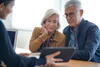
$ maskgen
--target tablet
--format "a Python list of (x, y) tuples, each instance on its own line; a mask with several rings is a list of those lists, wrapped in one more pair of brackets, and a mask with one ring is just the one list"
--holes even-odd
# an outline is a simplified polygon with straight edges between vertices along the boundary
[(46, 47), (41, 50), (41, 53), (40, 58), (41, 56), (44, 57), (45, 56), (56, 52), (59, 51), (61, 52), (60, 55), (59, 55), (54, 58), (61, 58), (65, 61), (63, 62), (68, 62), (71, 58), (74, 53), (75, 49), (76, 48), (64, 47)]

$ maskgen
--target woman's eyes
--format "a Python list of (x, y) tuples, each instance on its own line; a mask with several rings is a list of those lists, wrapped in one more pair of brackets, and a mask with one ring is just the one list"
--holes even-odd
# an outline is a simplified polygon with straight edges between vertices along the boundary
[(55, 21), (47, 21), (49, 22), (58, 23)]

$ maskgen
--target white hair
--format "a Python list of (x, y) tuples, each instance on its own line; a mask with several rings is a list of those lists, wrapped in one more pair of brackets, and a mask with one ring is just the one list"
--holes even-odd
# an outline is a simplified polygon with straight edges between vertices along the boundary
[[(54, 9), (50, 9), (48, 10), (47, 10), (42, 20), (41, 25), (45, 24), (45, 21), (50, 17), (53, 15), (58, 15), (59, 18), (59, 13), (55, 10)], [(59, 21), (59, 19), (57, 20), (58, 22), (58, 28), (60, 26)]]
[(78, 9), (82, 9), (81, 4), (82, 3), (78, 0), (70, 0), (65, 3), (65, 8), (68, 8), (70, 6), (74, 6)]

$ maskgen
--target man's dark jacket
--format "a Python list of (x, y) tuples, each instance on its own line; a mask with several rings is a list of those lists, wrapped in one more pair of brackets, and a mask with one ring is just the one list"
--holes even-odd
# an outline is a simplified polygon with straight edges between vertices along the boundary
[[(88, 61), (99, 62), (100, 64), (100, 31), (98, 27), (94, 24), (86, 20), (82, 19), (82, 20), (79, 26), (78, 25), (77, 34), (77, 39), (78, 49), (76, 49), (75, 53), (72, 58), (73, 59), (84, 60)], [(68, 26), (64, 29), (63, 33), (65, 34), (66, 38), (66, 42), (65, 46), (69, 47), (68, 46), (68, 45), (70, 38), (71, 30), (70, 32), (70, 28), (72, 27)]]

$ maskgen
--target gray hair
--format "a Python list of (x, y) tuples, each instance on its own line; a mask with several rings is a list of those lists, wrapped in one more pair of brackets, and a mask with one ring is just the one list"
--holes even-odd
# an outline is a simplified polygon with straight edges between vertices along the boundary
[[(53, 9), (49, 9), (49, 11), (48, 9), (44, 16), (42, 20), (41, 25), (45, 24), (45, 22), (50, 16), (54, 15), (58, 15), (58, 17), (60, 16), (59, 15), (57, 11)], [(58, 24), (58, 29), (60, 27), (59, 18), (58, 21), (57, 20)]]
[(66, 2), (65, 7), (65, 8), (69, 8), (68, 7), (73, 5), (74, 6), (78, 9), (81, 9), (81, 2), (78, 0), (70, 0)]

